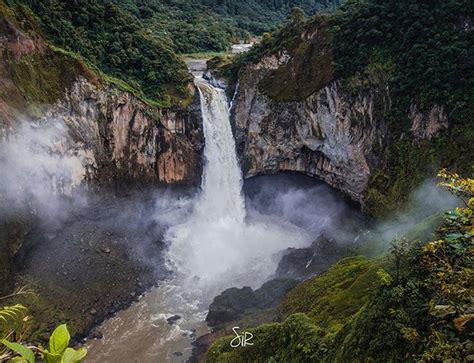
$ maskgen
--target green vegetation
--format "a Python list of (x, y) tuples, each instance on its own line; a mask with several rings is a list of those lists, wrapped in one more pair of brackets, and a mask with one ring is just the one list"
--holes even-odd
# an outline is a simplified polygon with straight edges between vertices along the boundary
[[(71, 337), (67, 328), (66, 324), (58, 325), (49, 337), (49, 348), (47, 349), (39, 345), (22, 345), (29, 333), (30, 326), (32, 318), (29, 315), (29, 310), (24, 304), (16, 304), (8, 306), (4, 306), (0, 308), (0, 361), (6, 361), (28, 363), (35, 363), (37, 358), (46, 363), (79, 363), (87, 355), (87, 351), (84, 347), (77, 350), (68, 347), (70, 342)], [(34, 293), (30, 290), (23, 287), (8, 295), (0, 297), (0, 301), (5, 300), (18, 299), (23, 296), (33, 297)]]
[(226, 0), (199, 0), (195, 1), (175, 0), (115, 0), (114, 2), (134, 14), (155, 35), (171, 44), (174, 50), (179, 53), (192, 53), (206, 51), (223, 51), (228, 49), (231, 41), (246, 40), (254, 36), (259, 36), (278, 27), (290, 13), (293, 7), (301, 7), (306, 14), (311, 15), (318, 11), (326, 9), (333, 9), (339, 4), (340, 0)]
[[(76, 0), (72, 1), (56, 0), (4, 0), (11, 6), (17, 5), (16, 10), (37, 17), (42, 28), (50, 42), (55, 46), (81, 56), (85, 63), (101, 72), (106, 80), (118, 80), (120, 84), (151, 104), (159, 106), (170, 106), (178, 103), (187, 104), (189, 96), (187, 86), (190, 79), (185, 64), (179, 54), (228, 51), (231, 41), (247, 38), (275, 28), (287, 15), (292, 7), (300, 5), (310, 14), (327, 7), (333, 8), (339, 1), (329, 1), (287, 0), (259, 2), (255, 1), (217, 1), (203, 0), (195, 2), (180, 0), (154, 0), (150, 1), (136, 0)], [(23, 60), (21, 75), (32, 76), (30, 68), (35, 65), (33, 60)], [(49, 92), (45, 90), (45, 94), (55, 96), (57, 92)], [(39, 73), (35, 78), (44, 79)]]
[[(0, 308), (0, 361), (31, 363), (35, 362), (37, 358), (46, 363), (78, 363), (86, 356), (87, 351), (84, 347), (77, 350), (68, 347), (71, 338), (68, 330), (66, 324), (58, 325), (49, 338), (49, 348), (47, 349), (39, 345), (21, 345), (27, 335), (31, 319), (29, 315), (29, 310), (25, 305), (19, 304), (9, 306), (4, 306)], [(23, 295), (31, 296), (35, 294), (31, 291), (23, 287), (10, 294), (0, 298), (0, 300), (17, 299)]]
[(41, 347), (30, 347), (14, 342), (9, 341), (5, 339), (1, 341), (9, 350), (11, 354), (6, 354), (3, 358), (7, 358), (20, 362), (34, 363), (36, 360), (36, 355), (45, 363), (80, 363), (87, 354), (87, 350), (83, 347), (76, 350), (72, 348), (68, 347), (71, 338), (66, 325), (62, 324), (57, 327), (56, 328), (51, 335), (49, 341), (49, 350)]
[(174, 104), (177, 100), (187, 97), (187, 86), (189, 78), (185, 64), (173, 51), (169, 44), (164, 43), (149, 33), (137, 18), (117, 5), (109, 1), (104, 3), (96, 1), (74, 1), (70, 2), (25, 0), (24, 2), (39, 17), (41, 25), (51, 40), (56, 46), (78, 53), (105, 73), (124, 80), (141, 93), (154, 100), (159, 101), (164, 105)]
[(460, 197), (465, 206), (447, 213), (443, 225), (436, 233), (434, 239), (427, 243), (402, 238), (395, 241), (388, 256), (376, 259), (353, 257), (342, 260), (320, 276), (307, 280), (288, 293), (280, 308), (281, 322), (263, 325), (249, 330), (254, 336), (251, 346), (231, 348), (229, 343), (233, 337), (222, 337), (212, 345), (207, 356), (207, 362), (397, 362), (463, 362), (472, 351), (472, 325), (474, 317), (471, 311), (474, 294), (473, 282), (474, 270), (474, 179), (461, 179), (458, 175), (443, 171), (440, 175), (444, 180), (443, 185)]
[[(6, 39), (15, 39), (16, 43), (8, 43), (0, 57), (0, 62), (2, 66), (2, 70), (9, 81), (4, 82), (0, 90), (0, 100), (13, 109), (35, 116), (42, 116), (41, 105), (53, 103), (62, 98), (66, 89), (71, 86), (79, 74), (91, 80), (95, 79), (92, 72), (78, 59), (56, 49), (47, 47), (38, 36), (39, 29), (35, 20), (29, 11), (23, 7), (17, 6), (9, 7), (4, 0), (0, 0), (0, 30)], [(0, 238), (2, 238), (3, 228), (0, 228)]]
[[(472, 140), (474, 136), (474, 88), (472, 35), (464, 26), (465, 14), (474, 11), (472, 2), (461, 0), (444, 1), (435, 4), (429, 1), (405, 2), (371, 0), (361, 4), (355, 1), (347, 1), (335, 14), (334, 41), (335, 79), (341, 79), (348, 88), (362, 78), (367, 78), (374, 67), (385, 72), (391, 92), (392, 106), (386, 116), (390, 129), (389, 137), (390, 143), (381, 168), (371, 178), (366, 209), (376, 215), (383, 215), (400, 207), (404, 200), (401, 196), (405, 195), (429, 175), (434, 175), (441, 165), (467, 173), (471, 172)], [(451, 127), (432, 140), (413, 143), (411, 139), (400, 140), (411, 126), (408, 115), (413, 104), (417, 105), (420, 111), (427, 113), (433, 105), (441, 105), (445, 108)]]

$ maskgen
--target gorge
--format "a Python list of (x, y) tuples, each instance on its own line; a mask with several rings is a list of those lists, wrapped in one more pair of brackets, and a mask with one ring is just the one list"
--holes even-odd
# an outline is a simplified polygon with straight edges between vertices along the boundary
[[(0, 0), (0, 302), (0, 361), (18, 358), (19, 353), (1, 339), (29, 346), (35, 359), (47, 360), (44, 350), (54, 328), (64, 323), (71, 334), (70, 346), (87, 348), (86, 362), (218, 362), (473, 361), (472, 255), (473, 75), (471, 4), (465, 0), (403, 2), (370, 0), (316, 1), (174, 2), (128, 0), (94, 1)], [(230, 343), (236, 328), (251, 332), (255, 344), (236, 348)]]

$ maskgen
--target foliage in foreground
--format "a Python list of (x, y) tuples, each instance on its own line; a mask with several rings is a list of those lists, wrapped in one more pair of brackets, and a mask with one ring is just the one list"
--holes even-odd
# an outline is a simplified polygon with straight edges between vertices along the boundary
[[(0, 362), (6, 361), (28, 363), (34, 363), (38, 359), (45, 363), (79, 363), (86, 355), (88, 351), (84, 348), (79, 348), (78, 350), (68, 347), (71, 338), (68, 330), (66, 324), (59, 325), (51, 334), (49, 340), (49, 346), (47, 349), (39, 345), (30, 345), (20, 344), (24, 341), (30, 327), (31, 318), (27, 307), (21, 304), (17, 304), (9, 306), (4, 306), (0, 308)], [(21, 287), (12, 293), (6, 296), (0, 297), (0, 301), (8, 299), (17, 299), (23, 295), (34, 295), (33, 292), (25, 287)]]
[(402, 238), (394, 242), (391, 253), (383, 259), (368, 259), (357, 257), (342, 260), (325, 273), (304, 282), (289, 293), (280, 308), (282, 321), (257, 327), (251, 331), (254, 336), (254, 345), (232, 349), (229, 344), (232, 337), (221, 338), (211, 346), (207, 358), (208, 362), (386, 362), (463, 362), (473, 353), (474, 321), (473, 307), (474, 295), (474, 240), (473, 236), (474, 179), (461, 179), (458, 175), (442, 171), (443, 185), (463, 200), (464, 206), (447, 213), (444, 224), (437, 232), (433, 241), (424, 244)]
[(72, 348), (68, 347), (71, 338), (66, 325), (62, 324), (57, 327), (50, 336), (48, 349), (38, 346), (28, 346), (4, 339), (0, 342), (8, 348), (8, 352), (0, 357), (1, 358), (6, 359), (10, 359), (15, 362), (32, 363), (36, 362), (36, 358), (40, 358), (44, 363), (80, 363), (87, 353), (87, 350), (83, 347), (76, 350)]

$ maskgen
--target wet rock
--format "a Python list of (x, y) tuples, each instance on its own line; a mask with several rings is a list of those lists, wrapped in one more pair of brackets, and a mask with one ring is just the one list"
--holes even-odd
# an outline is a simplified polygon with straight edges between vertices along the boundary
[(344, 247), (348, 243), (325, 238), (321, 238), (311, 244), (311, 247), (298, 249), (292, 248), (287, 249), (279, 264), (275, 275), (279, 278), (290, 278), (300, 280), (306, 279), (316, 275), (327, 269), (334, 263), (341, 258), (347, 256), (350, 252), (348, 248)]
[(103, 338), (103, 334), (99, 329), (96, 329), (92, 330), (88, 337), (90, 339), (101, 339)]
[(267, 309), (276, 306), (281, 300), (286, 293), (296, 286), (297, 281), (290, 279), (276, 279), (267, 282), (258, 289), (254, 291), (249, 287), (237, 288), (231, 288), (226, 290), (221, 294), (216, 297), (210, 306), (206, 320), (212, 327), (223, 323), (240, 319), (248, 309)]
[(279, 303), (287, 292), (294, 288), (298, 283), (298, 281), (291, 279), (275, 279), (267, 282), (263, 284), (260, 288), (255, 291), (255, 305), (260, 309), (265, 309), (273, 307), (279, 304)]
[(177, 321), (181, 319), (181, 316), (177, 315), (174, 315), (168, 318), (167, 319), (168, 324), (172, 325), (176, 323)]
[(241, 288), (231, 288), (226, 290), (214, 298), (214, 300), (210, 306), (206, 320), (211, 326), (216, 325), (222, 322), (226, 322), (238, 319), (246, 309), (252, 307), (255, 296), (253, 291), (249, 286)]

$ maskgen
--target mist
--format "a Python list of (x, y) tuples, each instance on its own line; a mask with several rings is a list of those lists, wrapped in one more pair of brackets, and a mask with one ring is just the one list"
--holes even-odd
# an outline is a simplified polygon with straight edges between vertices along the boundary
[(0, 207), (0, 215), (7, 217), (19, 212), (30, 211), (41, 217), (50, 218), (55, 218), (65, 213), (65, 209), (72, 203), (84, 204), (86, 200), (85, 195), (79, 191), (86, 176), (87, 155), (81, 150), (76, 147), (69, 136), (67, 127), (61, 120), (55, 120), (43, 119), (35, 122), (25, 119), (19, 121), (15, 130), (9, 130), (5, 137), (0, 141), (0, 199), (2, 203)]
[[(129, 188), (123, 192), (117, 193), (104, 189), (95, 194), (88, 190), (85, 180), (92, 160), (70, 137), (67, 126), (59, 120), (43, 120), (36, 122), (22, 119), (14, 132), (9, 132), (0, 143), (0, 217), (4, 219), (26, 211), (32, 211), (39, 219), (54, 220), (58, 226), (68, 219), (78, 222), (91, 220), (100, 231), (114, 235), (134, 258), (162, 273), (163, 269), (161, 255), (165, 242), (167, 251), (167, 268), (186, 278), (185, 284), (200, 289), (210, 288), (215, 292), (230, 286), (259, 286), (275, 273), (282, 254), (287, 249), (308, 247), (321, 237), (344, 246), (358, 246), (368, 240), (377, 241), (374, 249), (385, 250), (394, 238), (402, 236), (425, 218), (457, 205), (457, 198), (437, 187), (435, 180), (427, 180), (411, 195), (404, 211), (396, 214), (384, 221), (375, 223), (360, 212), (358, 207), (319, 180), (301, 175), (287, 174), (254, 177), (244, 182), (238, 180), (240, 174), (231, 178), (231, 187), (225, 185), (221, 192), (215, 187), (207, 188), (207, 193), (193, 189), (179, 191), (175, 188), (165, 187)], [(208, 171), (207, 178), (215, 185), (220, 185), (220, 170)], [(71, 239), (66, 231), (55, 238)], [(228, 193), (230, 189), (235, 191), (224, 199), (219, 193)]]
[[(414, 229), (419, 224), (433, 216), (441, 214), (459, 205), (459, 199), (444, 189), (437, 186), (437, 179), (427, 179), (411, 193), (403, 209), (390, 216), (374, 225), (370, 231), (366, 231), (360, 237), (360, 241), (376, 241), (376, 244), (371, 243), (371, 248), (374, 250), (367, 253), (383, 253), (389, 248), (393, 240), (402, 237)], [(429, 235), (434, 232), (437, 227), (436, 223), (426, 223), (424, 228), (427, 228), (424, 235)]]

